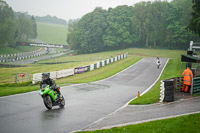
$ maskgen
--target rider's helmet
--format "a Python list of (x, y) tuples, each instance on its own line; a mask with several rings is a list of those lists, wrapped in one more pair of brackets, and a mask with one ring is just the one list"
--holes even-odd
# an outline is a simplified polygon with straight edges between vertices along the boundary
[(48, 80), (49, 78), (49, 73), (42, 73), (42, 79), (44, 80)]

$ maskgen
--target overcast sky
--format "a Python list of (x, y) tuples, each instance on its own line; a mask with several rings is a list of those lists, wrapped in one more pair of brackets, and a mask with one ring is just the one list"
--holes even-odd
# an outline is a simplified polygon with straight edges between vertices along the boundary
[[(40, 16), (47, 16), (45, 15), (57, 16), (57, 17), (65, 19), (65, 20), (72, 19), (80, 18), (87, 13), (92, 11), (97, 7), (102, 7), (103, 9), (107, 9), (110, 7), (114, 8), (115, 7), (119, 5), (133, 5), (138, 2), (143, 1), (141, 0), (5, 0), (12, 8), (13, 10), (17, 12), (19, 11), (23, 12), (27, 12), (31, 15)], [(145, 1), (149, 1), (149, 0), (142, 0)], [(154, 1), (155, 0), (151, 0), (150, 1)], [(167, 0), (169, 1), (171, 0)]]

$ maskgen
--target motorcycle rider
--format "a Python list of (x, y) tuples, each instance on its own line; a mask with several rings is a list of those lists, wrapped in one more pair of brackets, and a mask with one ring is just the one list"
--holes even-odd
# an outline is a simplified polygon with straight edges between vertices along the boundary
[(160, 61), (159, 57), (157, 57), (157, 64), (158, 68), (159, 68), (161, 64)]
[(55, 81), (49, 77), (49, 73), (43, 73), (42, 76), (42, 81), (40, 83), (40, 89), (42, 86), (42, 84), (46, 84), (50, 86), (51, 88), (50, 89), (54, 90), (58, 93), (58, 97), (61, 98), (62, 98), (62, 96), (60, 92), (60, 91), (56, 85)]

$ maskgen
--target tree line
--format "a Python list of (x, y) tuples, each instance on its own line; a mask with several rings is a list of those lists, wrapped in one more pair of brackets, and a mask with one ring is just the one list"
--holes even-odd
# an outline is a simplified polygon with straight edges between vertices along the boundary
[(106, 50), (118, 49), (131, 47), (152, 48), (184, 49), (188, 47), (190, 40), (199, 41), (199, 37), (192, 32), (188, 30), (188, 26), (192, 17), (192, 7), (193, 5), (192, 0), (174, 0), (170, 2), (157, 0), (153, 2), (142, 2), (138, 3), (133, 6), (129, 6), (125, 5), (114, 8), (110, 8), (107, 10), (102, 9), (101, 7), (97, 7), (94, 11), (87, 14), (83, 16), (80, 20), (69, 25), (68, 28), (67, 43), (78, 53), (89, 53), (101, 51)]
[(80, 20), (79, 18), (77, 19), (70, 19), (67, 21), (63, 19), (59, 18), (55, 16), (48, 15), (46, 16), (41, 17), (39, 16), (35, 16), (36, 21), (38, 22), (42, 22), (55, 24), (66, 25), (71, 24)]
[(193, 0), (193, 4), (192, 9), (193, 7), (192, 15), (192, 19), (191, 17), (190, 23), (187, 28), (192, 31), (196, 34), (198, 34), (200, 37), (200, 1), (198, 0)]
[(7, 46), (11, 46), (15, 47), (16, 45), (15, 41), (28, 41), (33, 38), (36, 38), (37, 36), (37, 25), (34, 16), (31, 16), (26, 13), (14, 12), (12, 9), (5, 1), (1, 0), (0, 1), (0, 47)]
[(36, 16), (35, 18), (37, 22), (43, 22), (55, 24), (66, 25), (67, 25), (67, 22), (63, 19), (57, 18), (56, 16), (52, 16), (48, 15), (47, 16), (39, 17), (41, 16)]

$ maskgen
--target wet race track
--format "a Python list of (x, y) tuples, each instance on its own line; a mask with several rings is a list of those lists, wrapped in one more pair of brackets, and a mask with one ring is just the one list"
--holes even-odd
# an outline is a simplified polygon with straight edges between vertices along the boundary
[(53, 109), (48, 111), (45, 107), (43, 103), (42, 99), (38, 94), (38, 92), (33, 92), (25, 94), (21, 94), (13, 96), (4, 97), (0, 98), (0, 133), (40, 133), (69, 132), (86, 128), (96, 121), (102, 118), (115, 111), (124, 105), (133, 98), (137, 96), (138, 90), (141, 93), (151, 86), (159, 76), (167, 60), (168, 59), (161, 59), (161, 68), (159, 69), (156, 68), (156, 59), (146, 58), (141, 60), (137, 63), (124, 71), (108, 79), (92, 83), (76, 85), (61, 88), (61, 92), (65, 98), (66, 102), (65, 108), (54, 107)]

